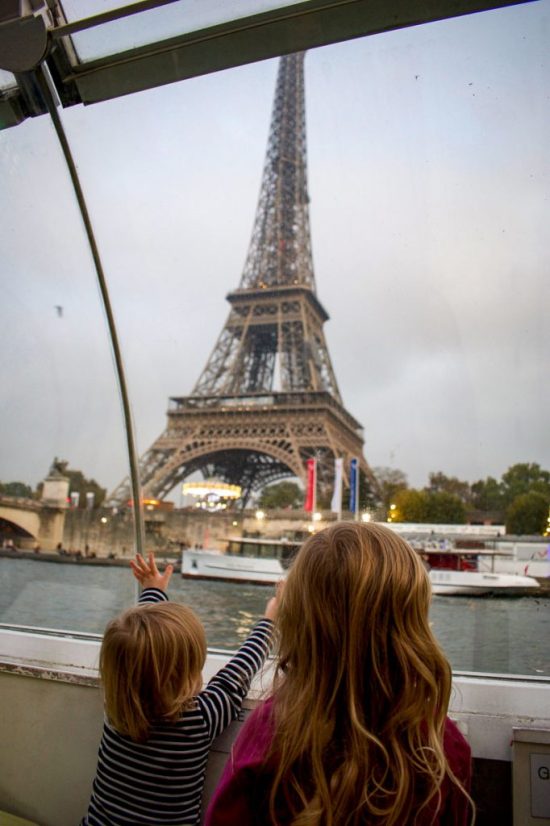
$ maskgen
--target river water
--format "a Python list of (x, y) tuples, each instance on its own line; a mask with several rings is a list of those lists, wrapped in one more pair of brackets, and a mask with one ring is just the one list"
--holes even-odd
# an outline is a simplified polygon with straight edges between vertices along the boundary
[[(534, 597), (514, 598), (434, 597), (431, 609), (433, 628), (455, 671), (468, 671), (550, 677), (550, 599)], [(0, 562), (0, 623), (97, 633), (101, 633), (107, 621), (135, 600), (135, 582), (128, 568), (84, 566), (2, 558)], [(171, 599), (188, 603), (203, 620), (210, 647), (234, 649), (261, 615), (272, 590), (268, 587), (221, 582), (191, 581), (174, 574), (170, 586)]]

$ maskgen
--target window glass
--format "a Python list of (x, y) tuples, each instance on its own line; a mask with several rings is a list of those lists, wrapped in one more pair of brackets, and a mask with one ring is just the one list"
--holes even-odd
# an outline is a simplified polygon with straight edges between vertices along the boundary
[[(215, 0), (176, 0), (165, 5), (103, 24), (75, 34), (74, 41), (80, 60), (86, 61), (187, 33), (276, 9), (294, 5), (297, 0), (224, 0), (223, 4)], [(103, 3), (102, 8), (98, 8), (97, 0), (63, 0), (68, 22), (74, 22), (99, 14), (123, 8), (130, 3), (111, 2)]]
[[(550, 4), (536, 3), (402, 30), (311, 51), (305, 60), (309, 204), (317, 296), (330, 315), (324, 332), (345, 408), (364, 426), (365, 456), (371, 466), (403, 470), (410, 488), (421, 490), (436, 472), (470, 483), (502, 475), (518, 462), (550, 467), (545, 415), (550, 399), (544, 370), (549, 356), (546, 330), (548, 298), (548, 182), (545, 161), (549, 132), (547, 32)], [(224, 327), (229, 308), (223, 298), (239, 284), (252, 231), (265, 154), (278, 62), (268, 61), (87, 107), (67, 108), (63, 116), (88, 201), (111, 292), (134, 408), (139, 452), (149, 463), (160, 460), (148, 451), (166, 430), (170, 397), (189, 397)], [(13, 260), (12, 299), (4, 303), (8, 388), (3, 444), (14, 456), (9, 477), (36, 480), (57, 454), (113, 494), (104, 513), (78, 514), (67, 521), (64, 542), (80, 546), (93, 535), (99, 553), (128, 553), (132, 544), (123, 480), (127, 474), (113, 374), (89, 257), (47, 120), (38, 119), (3, 134), (2, 162), (13, 183), (1, 196), (12, 208), (2, 227)], [(550, 601), (525, 595), (517, 599), (436, 595), (431, 609), (434, 627), (457, 670), (549, 676), (550, 662), (532, 632), (549, 619)], [(0, 621), (96, 630), (131, 596), (131, 576), (119, 566), (46, 566), (34, 559), (31, 565), (55, 588), (45, 600), (43, 620), (7, 606)], [(182, 546), (224, 549), (227, 536), (264, 531), (276, 518), (268, 510), (263, 525), (247, 526), (239, 510), (197, 516), (177, 486), (146, 502), (147, 545), (162, 558), (178, 560)], [(260, 586), (186, 580), (175, 574), (172, 594), (199, 610), (212, 645), (234, 647), (261, 612), (268, 591)], [(48, 611), (62, 590), (67, 603), (81, 584), (89, 608), (66, 615), (62, 625)], [(73, 319), (71, 301), (79, 312), (70, 336), (60, 338)], [(287, 524), (272, 529), (277, 539), (290, 533)], [(2, 573), (18, 570), (12, 560), (2, 560)], [(543, 538), (532, 552), (544, 560)], [(309, 528), (301, 522), (288, 538)], [(520, 556), (522, 571), (531, 562)]]
[[(0, 238), (3, 272), (0, 323), (2, 331), (1, 467), (0, 490), (0, 622), (63, 628), (97, 629), (98, 621), (89, 620), (90, 612), (118, 608), (116, 589), (107, 577), (92, 588), (80, 563), (114, 552), (108, 543), (116, 520), (132, 526), (134, 518), (126, 506), (116, 514), (105, 505), (111, 462), (123, 473), (127, 472), (126, 448), (121, 409), (108, 333), (89, 249), (61, 150), (48, 116), (25, 121), (17, 127), (0, 132), (1, 215)], [(126, 598), (132, 599), (131, 583)]]

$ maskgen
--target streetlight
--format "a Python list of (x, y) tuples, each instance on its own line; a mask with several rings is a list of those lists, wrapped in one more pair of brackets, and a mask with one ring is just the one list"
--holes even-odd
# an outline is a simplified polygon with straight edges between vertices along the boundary
[(366, 523), (370, 522), (372, 517), (371, 518), (371, 514), (369, 512), (365, 511), (361, 516), (361, 520)]

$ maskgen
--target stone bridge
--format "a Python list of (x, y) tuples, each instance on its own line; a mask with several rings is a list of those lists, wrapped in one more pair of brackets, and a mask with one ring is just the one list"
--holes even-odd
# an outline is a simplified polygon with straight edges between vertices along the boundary
[(58, 505), (52, 505), (42, 500), (38, 501), (31, 499), (0, 495), (0, 542), (11, 539), (15, 545), (23, 549), (33, 548), (37, 543), (45, 550), (53, 550), (58, 543), (62, 541), (66, 508)]

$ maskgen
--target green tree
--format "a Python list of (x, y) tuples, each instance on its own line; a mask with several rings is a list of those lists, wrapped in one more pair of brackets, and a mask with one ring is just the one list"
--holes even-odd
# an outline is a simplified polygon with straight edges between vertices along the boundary
[(464, 502), (458, 495), (444, 491), (440, 491), (432, 493), (428, 493), (428, 518), (426, 521), (438, 524), (461, 524), (465, 523), (466, 517), (466, 506)]
[(531, 491), (516, 497), (508, 507), (506, 511), (506, 529), (507, 533), (518, 535), (543, 535), (547, 525), (550, 502), (550, 497), (536, 491)]
[(408, 488), (408, 482), (406, 474), (399, 469), (383, 466), (373, 468), (373, 474), (378, 485), (382, 505), (388, 509), (394, 500), (397, 492)]
[(17, 481), (12, 481), (14, 482), (0, 483), (0, 493), (9, 496), (24, 498), (33, 498), (33, 492), (31, 487), (25, 483)]
[[(375, 509), (379, 505), (380, 499), (379, 494), (372, 482), (362, 470), (359, 470), (359, 488), (358, 492), (359, 508), (360, 511)], [(349, 508), (349, 487), (345, 492), (343, 502), (343, 509)]]
[(475, 509), (488, 511), (495, 510), (501, 510), (504, 506), (504, 495), (501, 483), (492, 477), (487, 477), (487, 479), (477, 481), (471, 485), (472, 497), (471, 503)]
[(443, 491), (432, 493), (426, 490), (406, 489), (398, 492), (395, 497), (395, 508), (388, 510), (390, 521), (401, 522), (448, 524), (459, 524), (464, 522), (466, 517), (466, 507), (463, 501), (456, 495)]
[(270, 485), (264, 488), (259, 499), (259, 507), (267, 509), (282, 509), (286, 508), (299, 509), (303, 508), (304, 500), (304, 495), (303, 491), (298, 484), (288, 481), (283, 481), (278, 483)]
[(531, 492), (536, 492), (544, 495), (550, 497), (550, 472), (542, 469), (538, 463), (519, 463), (510, 467), (502, 476), (502, 485), (503, 495), (505, 506), (510, 504), (519, 496)]
[(97, 508), (101, 506), (106, 496), (107, 490), (103, 488), (93, 479), (86, 478), (82, 472), (78, 470), (71, 470), (65, 467), (63, 470), (64, 475), (69, 479), (69, 497), (74, 492), (80, 493), (79, 508), (83, 509), (87, 507), (86, 493), (94, 493), (93, 507)]
[(440, 471), (429, 473), (429, 483), (426, 489), (428, 492), (436, 494), (443, 493), (454, 495), (464, 502), (469, 503), (471, 499), (471, 488), (468, 482), (460, 480), (456, 477), (451, 477), (446, 475)]
[(400, 489), (395, 495), (393, 505), (388, 512), (388, 517), (391, 521), (398, 522), (404, 522), (423, 523), (429, 521), (428, 516), (428, 494), (424, 491), (413, 489)]

